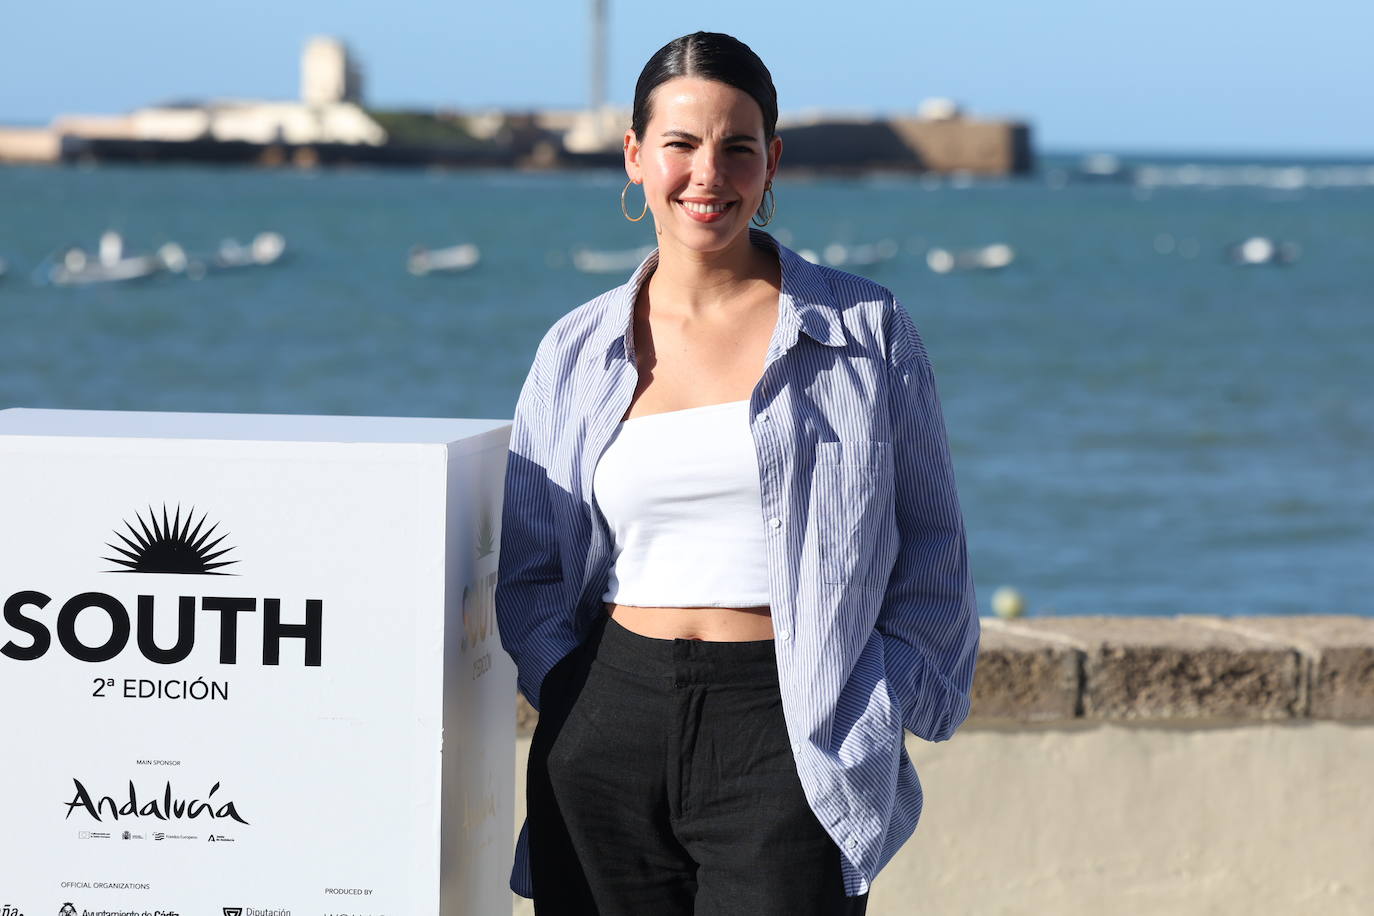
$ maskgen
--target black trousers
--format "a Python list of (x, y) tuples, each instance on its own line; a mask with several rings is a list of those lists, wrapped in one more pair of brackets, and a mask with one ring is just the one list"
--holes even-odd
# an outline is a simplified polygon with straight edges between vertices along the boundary
[(803, 793), (784, 723), (773, 640), (723, 642), (643, 637), (606, 616), (580, 647), (556, 666), (541, 687), (541, 711), (531, 743), (527, 773), (527, 810), (535, 913), (546, 916), (863, 916), (868, 896), (845, 897), (838, 847), (811, 811)]

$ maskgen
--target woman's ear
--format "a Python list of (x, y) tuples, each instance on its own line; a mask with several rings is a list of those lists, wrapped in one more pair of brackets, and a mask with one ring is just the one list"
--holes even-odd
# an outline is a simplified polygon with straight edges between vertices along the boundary
[(767, 173), (768, 180), (772, 181), (776, 174), (782, 150), (783, 142), (781, 138), (775, 135), (769, 145), (769, 154), (768, 158), (769, 162)]
[(626, 130), (624, 137), (624, 158), (627, 177), (632, 181), (638, 183), (642, 182), (642, 169), (639, 161), (640, 145), (632, 128)]

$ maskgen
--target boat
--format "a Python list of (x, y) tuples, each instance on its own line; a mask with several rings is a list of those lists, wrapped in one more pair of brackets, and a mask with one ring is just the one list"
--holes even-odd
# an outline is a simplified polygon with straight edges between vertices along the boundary
[(1126, 166), (1117, 155), (1109, 153), (1092, 153), (1081, 158), (1073, 174), (1076, 180), (1087, 182), (1110, 183), (1131, 181), (1134, 176), (1134, 170)]
[(598, 250), (582, 248), (574, 249), (571, 254), (572, 261), (575, 268), (584, 273), (600, 274), (613, 273), (625, 273), (633, 270), (654, 251), (654, 246), (649, 245), (627, 250)]
[(469, 270), (480, 261), (480, 252), (477, 246), (471, 243), (464, 243), (458, 245), (432, 250), (420, 245), (412, 247), (407, 260), (407, 271), (413, 275), (420, 276), (438, 272), (453, 273)]
[(276, 232), (266, 231), (257, 234), (247, 246), (232, 238), (222, 240), (216, 252), (205, 261), (207, 267), (214, 270), (221, 270), (270, 265), (279, 260), (285, 252), (285, 241), (282, 235)]
[(840, 268), (868, 268), (895, 258), (900, 250), (900, 245), (893, 239), (884, 239), (874, 243), (851, 245), (835, 242), (826, 246), (818, 252), (814, 249), (804, 248), (797, 250), (798, 255), (811, 263)]
[(1271, 238), (1262, 236), (1255, 236), (1228, 246), (1227, 254), (1232, 263), (1238, 266), (1286, 265), (1297, 261), (1301, 253), (1300, 246), (1292, 242), (1278, 242)]
[(829, 244), (821, 253), (823, 263), (833, 267), (869, 267), (892, 259), (898, 254), (899, 246), (895, 240), (885, 239), (878, 242), (848, 246), (837, 243)]
[(976, 248), (954, 251), (942, 248), (932, 248), (927, 252), (926, 259), (928, 267), (935, 273), (945, 274), (957, 271), (982, 271), (999, 270), (1011, 264), (1015, 258), (1015, 251), (1011, 246), (1004, 243), (995, 243)]
[(285, 252), (285, 241), (282, 235), (273, 231), (265, 231), (258, 234), (246, 245), (234, 238), (223, 239), (212, 254), (190, 254), (177, 242), (166, 243), (158, 249), (158, 255), (169, 272), (183, 275), (193, 280), (203, 279), (208, 273), (271, 265), (281, 259)]
[(151, 276), (163, 270), (165, 266), (159, 255), (124, 256), (123, 236), (113, 229), (101, 234), (98, 250), (94, 258), (78, 245), (64, 249), (60, 258), (48, 270), (46, 279), (56, 286), (77, 286), (138, 280)]

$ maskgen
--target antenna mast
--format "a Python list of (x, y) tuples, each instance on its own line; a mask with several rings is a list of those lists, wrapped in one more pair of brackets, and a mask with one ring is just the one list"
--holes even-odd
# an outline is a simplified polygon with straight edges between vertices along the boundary
[(591, 107), (593, 111), (600, 111), (605, 103), (605, 86), (606, 28), (607, 0), (592, 0), (591, 95)]

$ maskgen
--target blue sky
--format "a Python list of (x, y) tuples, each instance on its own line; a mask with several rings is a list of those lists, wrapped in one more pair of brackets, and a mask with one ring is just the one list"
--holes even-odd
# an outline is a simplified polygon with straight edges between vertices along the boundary
[[(634, 3), (611, 0), (609, 97), (628, 104), (639, 69), (655, 49), (680, 34), (700, 29), (730, 32), (754, 47), (773, 72), (783, 111), (817, 108), (880, 113), (912, 110), (926, 96), (953, 96), (975, 114), (1020, 116), (1032, 122), (1039, 149), (1374, 155), (1374, 4), (1367, 0), (1157, 0), (1153, 3), (1058, 0), (932, 4), (908, 0), (773, 3), (720, 0)], [(365, 64), (369, 101), (380, 106), (577, 106), (588, 97), (586, 0), (528, 0), (502, 3), (324, 0), (236, 0), (235, 4), (135, 0), (119, 3), (73, 0), (57, 8), (30, 2), (7, 3), (0, 41), (0, 123), (45, 123), (59, 112), (117, 112), (160, 100), (219, 96), (294, 98), (300, 45), (311, 34), (335, 34), (350, 42)]]

